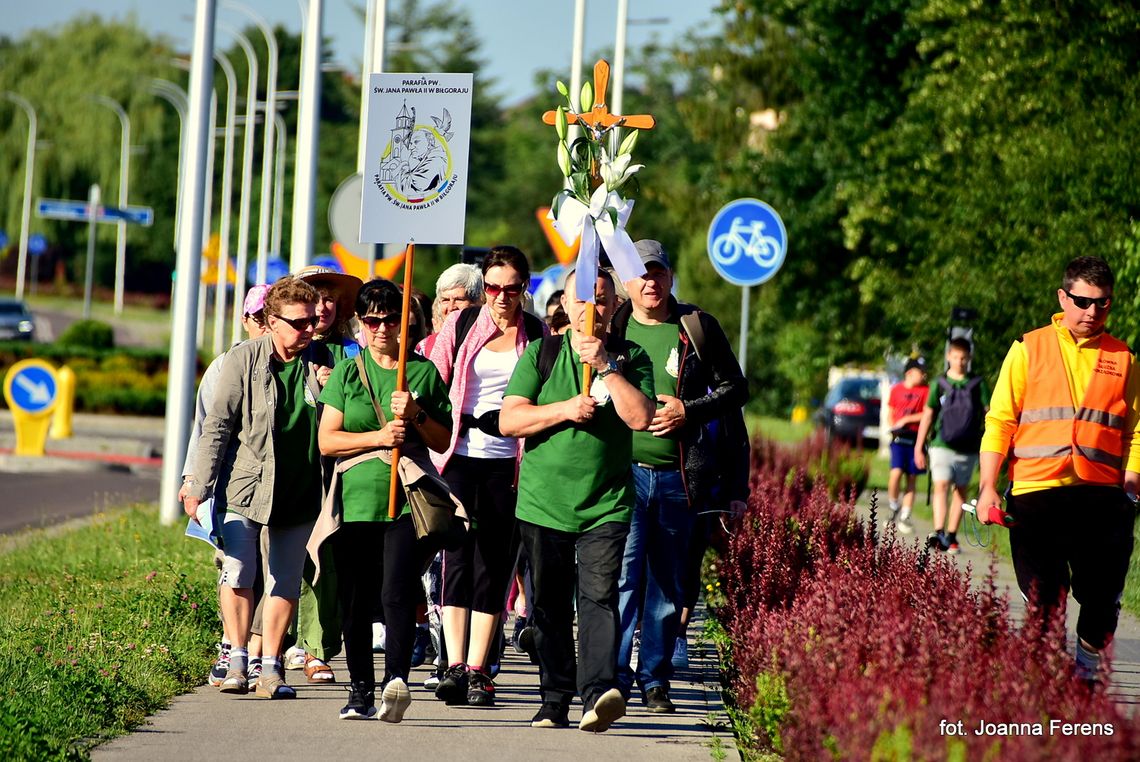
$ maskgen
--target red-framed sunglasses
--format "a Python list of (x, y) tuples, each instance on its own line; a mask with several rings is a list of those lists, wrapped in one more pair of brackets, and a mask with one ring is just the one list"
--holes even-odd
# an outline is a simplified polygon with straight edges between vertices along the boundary
[(501, 285), (497, 284), (485, 283), (484, 288), (486, 294), (492, 297), (497, 297), (501, 292), (511, 297), (518, 297), (523, 292), (524, 288), (523, 284)]

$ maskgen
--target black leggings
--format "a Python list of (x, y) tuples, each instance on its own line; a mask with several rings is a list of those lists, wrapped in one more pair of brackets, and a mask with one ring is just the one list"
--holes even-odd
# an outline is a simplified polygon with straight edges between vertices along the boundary
[(461, 549), (444, 552), (442, 594), (442, 604), (496, 615), (503, 611), (509, 583), (514, 568), (518, 546), (515, 523), (517, 493), (514, 486), (515, 458), (485, 459), (454, 455), (448, 463), (444, 477), (472, 520), (471, 528)]
[(334, 558), (337, 570), (338, 592), (343, 613), (343, 630), (346, 660), (353, 684), (365, 683), (370, 689), (375, 682), (372, 646), (372, 624), (376, 588), (380, 587), (386, 627), (384, 684), (396, 676), (407, 681), (411, 666), (411, 656), (415, 638), (416, 605), (424, 598), (419, 576), (425, 560), (426, 551), (417, 540), (410, 515), (403, 515), (394, 522), (346, 522), (332, 537)]

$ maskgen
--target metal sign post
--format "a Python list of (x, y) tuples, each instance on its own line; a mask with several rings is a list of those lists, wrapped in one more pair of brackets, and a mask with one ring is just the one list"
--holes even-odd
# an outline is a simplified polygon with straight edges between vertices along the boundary
[(742, 287), (741, 320), (738, 359), (745, 372), (750, 305), (750, 287), (770, 280), (783, 264), (787, 249), (787, 234), (783, 221), (773, 208), (764, 202), (751, 198), (740, 198), (729, 203), (718, 211), (709, 227), (707, 247), (711, 262), (719, 274), (729, 282)]
[(85, 320), (90, 319), (91, 313), (94, 267), (94, 256), (96, 227), (100, 197), (100, 188), (97, 184), (93, 184), (90, 189), (88, 207), (88, 236), (85, 275), (84, 298), (83, 316)]

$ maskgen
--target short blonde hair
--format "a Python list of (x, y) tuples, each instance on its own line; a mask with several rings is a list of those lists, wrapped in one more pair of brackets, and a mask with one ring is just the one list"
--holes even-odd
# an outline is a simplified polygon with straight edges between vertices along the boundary
[(265, 302), (265, 315), (279, 315), (284, 306), (292, 304), (317, 304), (319, 295), (315, 288), (306, 282), (288, 275), (275, 282), (266, 295)]

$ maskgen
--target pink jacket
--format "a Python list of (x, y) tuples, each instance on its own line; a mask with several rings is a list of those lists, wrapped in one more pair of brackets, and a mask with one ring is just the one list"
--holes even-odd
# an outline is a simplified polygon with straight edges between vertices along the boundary
[[(452, 405), (452, 431), (448, 449), (442, 454), (430, 452), (432, 460), (442, 474), (456, 447), (460, 429), (460, 418), (471, 368), (478, 352), (495, 336), (498, 331), (487, 306), (483, 306), (458, 351), (454, 352), (457, 323), (461, 310), (457, 310), (448, 315), (428, 356), (437, 368), (444, 382), (450, 385), (449, 397)], [(520, 308), (516, 322), (516, 353), (521, 356), (528, 343), (522, 310)], [(523, 443), (521, 439), (516, 441), (516, 462), (521, 461)], [(454, 369), (452, 363), (453, 354), (455, 359)]]

